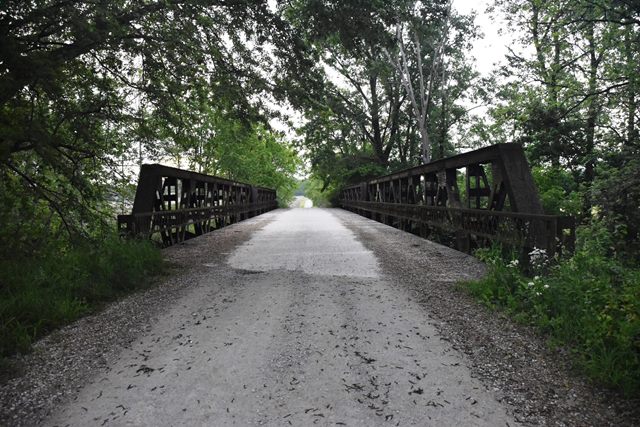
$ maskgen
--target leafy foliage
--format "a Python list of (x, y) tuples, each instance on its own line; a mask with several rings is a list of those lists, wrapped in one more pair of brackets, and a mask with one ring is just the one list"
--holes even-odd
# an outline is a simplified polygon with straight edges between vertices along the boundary
[[(429, 69), (436, 59), (436, 50), (442, 43), (443, 22), (450, 20), (451, 28), (444, 49), (446, 64), (434, 77), (433, 96), (429, 103), (430, 119), (428, 125), (437, 158), (452, 153), (452, 134), (467, 118), (467, 110), (461, 106), (461, 99), (474, 96), (471, 84), (477, 76), (469, 65), (466, 54), (473, 39), (477, 34), (471, 18), (454, 13), (447, 19), (447, 2), (418, 2), (411, 0), (401, 0), (386, 2), (323, 2), (300, 0), (290, 3), (285, 15), (318, 59), (315, 74), (304, 74), (300, 78), (313, 81), (312, 90), (293, 93), (291, 99), (294, 106), (303, 111), (305, 122), (299, 129), (301, 143), (313, 174), (327, 188), (339, 187), (363, 178), (420, 163), (420, 136), (411, 112), (411, 107), (401, 83), (401, 75), (389, 56), (397, 56), (396, 25), (405, 26), (421, 38), (420, 52), (425, 70)], [(411, 75), (415, 78), (418, 65), (415, 60), (409, 64)], [(366, 163), (379, 166), (368, 168)]]
[(300, 166), (301, 162), (294, 147), (286, 141), (284, 135), (270, 130), (260, 123), (250, 125), (240, 120), (223, 117), (219, 112), (206, 105), (196, 124), (192, 124), (189, 134), (166, 144), (163, 149), (173, 157), (176, 163), (186, 162), (189, 168), (200, 172), (276, 189), (281, 206), (287, 206), (293, 196), (293, 192), (297, 183), (294, 175)]
[(316, 178), (312, 177), (300, 182), (299, 190), (300, 194), (312, 200), (314, 207), (327, 207), (331, 205), (331, 199), (337, 196), (334, 189), (323, 188), (322, 182)]
[(555, 346), (565, 346), (574, 356), (575, 361), (591, 378), (603, 384), (621, 389), (631, 396), (640, 390), (640, 268), (625, 266), (609, 256), (612, 237), (604, 228), (581, 228), (582, 237), (580, 246), (573, 256), (547, 268), (547, 273), (529, 277), (520, 272), (517, 261), (505, 261), (500, 250), (494, 249), (481, 251), (477, 254), (490, 266), (486, 278), (464, 285), (488, 306), (502, 308), (521, 321), (535, 325), (548, 335)]
[(569, 215), (576, 216), (581, 215), (583, 206), (583, 198), (581, 189), (572, 175), (564, 169), (549, 167), (537, 166), (532, 169), (533, 176), (545, 213), (552, 215)]

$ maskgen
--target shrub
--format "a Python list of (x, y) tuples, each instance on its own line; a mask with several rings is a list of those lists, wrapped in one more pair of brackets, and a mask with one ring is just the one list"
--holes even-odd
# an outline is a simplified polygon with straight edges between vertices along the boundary
[(489, 264), (489, 272), (485, 278), (466, 284), (467, 288), (487, 305), (502, 308), (519, 320), (532, 324), (548, 335), (552, 344), (567, 346), (573, 353), (576, 364), (591, 378), (599, 383), (619, 389), (628, 394), (637, 394), (640, 390), (640, 268), (621, 264), (618, 260), (607, 256), (609, 239), (601, 235), (596, 238), (584, 239), (573, 256), (547, 267), (545, 275), (535, 270), (536, 264), (532, 259), (534, 270), (533, 278), (523, 274), (516, 261), (504, 258), (498, 249), (478, 251), (478, 255)]

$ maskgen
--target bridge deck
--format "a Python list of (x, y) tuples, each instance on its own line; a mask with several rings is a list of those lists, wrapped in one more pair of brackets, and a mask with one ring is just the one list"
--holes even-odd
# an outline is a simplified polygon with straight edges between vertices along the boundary
[(366, 425), (517, 425), (519, 420), (535, 424), (606, 425), (619, 417), (615, 407), (597, 397), (590, 387), (570, 374), (560, 356), (550, 356), (537, 336), (485, 309), (454, 288), (455, 281), (480, 275), (484, 267), (472, 257), (341, 209), (275, 210), (163, 250), (167, 258), (174, 263), (174, 271), (159, 286), (127, 298), (44, 339), (26, 359), (23, 376), (0, 388), (0, 425), (34, 425), (44, 416), (43, 425)]
[[(201, 272), (193, 289), (157, 320), (153, 328), (133, 347), (125, 351), (101, 380), (85, 388), (78, 400), (62, 409), (52, 422), (86, 425), (119, 415), (118, 421), (144, 424), (156, 419), (168, 424), (254, 424), (258, 423), (308, 425), (319, 419), (320, 424), (373, 425), (385, 419), (393, 423), (422, 425), (428, 416), (434, 424), (514, 425), (505, 410), (478, 380), (472, 379), (462, 359), (447, 342), (440, 340), (428, 317), (411, 295), (385, 275), (374, 253), (368, 250), (338, 216), (330, 210), (296, 209), (269, 215), (271, 222), (228, 256), (227, 264), (209, 264)], [(349, 214), (348, 220), (364, 221)]]

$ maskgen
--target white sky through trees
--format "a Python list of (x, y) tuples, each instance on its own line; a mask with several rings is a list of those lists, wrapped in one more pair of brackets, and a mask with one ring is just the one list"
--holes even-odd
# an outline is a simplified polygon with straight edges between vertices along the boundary
[(494, 64), (502, 62), (507, 52), (507, 36), (499, 34), (500, 28), (504, 28), (503, 22), (504, 18), (498, 11), (490, 14), (486, 12), (487, 8), (494, 0), (453, 0), (453, 7), (461, 14), (467, 15), (475, 11), (476, 15), (475, 22), (484, 36), (474, 42), (472, 54), (476, 62), (476, 68), (483, 76), (487, 76), (495, 67)]

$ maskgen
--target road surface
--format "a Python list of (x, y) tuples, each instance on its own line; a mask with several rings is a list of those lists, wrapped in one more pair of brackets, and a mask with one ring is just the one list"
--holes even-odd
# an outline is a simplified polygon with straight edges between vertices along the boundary
[[(438, 335), (427, 312), (411, 296), (407, 290), (383, 269), (375, 254), (365, 248), (345, 221), (334, 210), (314, 209), (275, 210), (266, 225), (221, 261), (200, 265), (195, 284), (155, 320), (151, 328), (78, 393), (77, 398), (59, 408), (44, 424), (49, 425), (175, 425), (332, 425), (361, 426), (384, 425), (462, 425), (513, 426), (517, 424), (506, 409), (484, 385), (472, 377), (463, 357)], [(201, 249), (215, 252), (215, 246)]]

